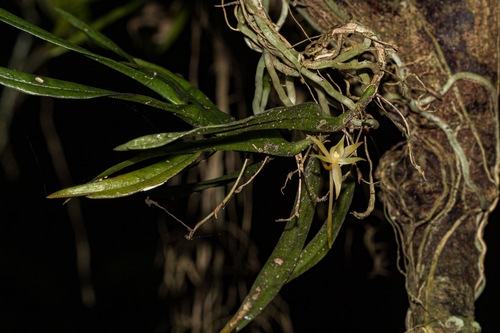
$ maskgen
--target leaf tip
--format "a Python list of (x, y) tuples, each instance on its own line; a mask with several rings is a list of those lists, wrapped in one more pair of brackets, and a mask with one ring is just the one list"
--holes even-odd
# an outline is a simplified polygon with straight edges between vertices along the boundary
[(112, 149), (115, 151), (127, 151), (128, 149), (126, 145), (127, 144), (124, 144), (117, 146)]

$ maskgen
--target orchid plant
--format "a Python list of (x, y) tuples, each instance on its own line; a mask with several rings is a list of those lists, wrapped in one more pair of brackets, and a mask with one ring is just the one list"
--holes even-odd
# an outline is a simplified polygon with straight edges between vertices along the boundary
[[(257, 45), (262, 35), (275, 43), (260, 45), (263, 53), (256, 72), (256, 88), (254, 102), (254, 114), (242, 119), (236, 119), (221, 110), (199, 89), (167, 69), (128, 54), (109, 38), (68, 12), (57, 10), (61, 17), (85, 34), (94, 44), (104, 48), (112, 57), (101, 55), (59, 37), (0, 8), (0, 21), (10, 25), (67, 50), (73, 51), (135, 80), (151, 91), (138, 92), (121, 92), (0, 67), (0, 84), (28, 94), (65, 99), (84, 99), (107, 97), (171, 113), (192, 128), (184, 131), (146, 134), (115, 147), (116, 151), (136, 152), (135, 156), (126, 157), (123, 161), (105, 170), (89, 182), (60, 190), (47, 197), (52, 198), (70, 198), (83, 196), (96, 199), (117, 198), (150, 191), (152, 196), (175, 196), (177, 192), (186, 195), (213, 187), (235, 183), (228, 194), (212, 213), (192, 228), (181, 222), (189, 230), (188, 239), (193, 239), (193, 233), (224, 206), (230, 198), (255, 177), (270, 158), (302, 158), (302, 153), (313, 144), (318, 145), (319, 153), (315, 155), (329, 172), (329, 195), (328, 218), (311, 240), (307, 240), (315, 215), (317, 201), (312, 194), (320, 188), (319, 163), (314, 159), (303, 159), (297, 169), (303, 177), (299, 180), (294, 209), (273, 251), (238, 310), (221, 332), (240, 330), (250, 322), (273, 300), (284, 284), (303, 274), (325, 257), (346, 217), (354, 192), (354, 182), (342, 175), (341, 166), (364, 160), (353, 155), (361, 143), (344, 146), (345, 136), (328, 151), (319, 138), (309, 136), (291, 141), (281, 134), (290, 131), (327, 135), (339, 133), (347, 127), (358, 130), (364, 127), (378, 127), (377, 120), (356, 118), (374, 95), (383, 71), (378, 69), (379, 63), (385, 65), (385, 52), (382, 44), (362, 26), (353, 23), (331, 32), (328, 36), (357, 34), (364, 42), (355, 41), (344, 53), (335, 58), (334, 67), (323, 63), (299, 62), (299, 51), (291, 50), (283, 36), (279, 35), (274, 25), (260, 9), (240, 6), (238, 28)], [(215, 151), (234, 151), (256, 156), (253, 163), (244, 163), (241, 169), (207, 181), (176, 185), (168, 184), (171, 178), (186, 171), (212, 156)], [(357, 70), (376, 67), (372, 81), (363, 72), (364, 93), (355, 101), (340, 93), (317, 72), (321, 69)], [(308, 86), (318, 87), (315, 102), (296, 103), (295, 81)], [(377, 63), (357, 62), (352, 66), (354, 58), (363, 54), (372, 44), (377, 51)], [(267, 109), (271, 81), (284, 105)], [(337, 112), (330, 112), (329, 100), (339, 102), (344, 106)], [(240, 186), (240, 179), (250, 176), (250, 181)], [(249, 14), (256, 15), (248, 24), (244, 23)], [(326, 61), (322, 55), (312, 60)], [(155, 202), (148, 198), (146, 202), (151, 205)], [(258, 33), (252, 32), (249, 27), (257, 29)]]

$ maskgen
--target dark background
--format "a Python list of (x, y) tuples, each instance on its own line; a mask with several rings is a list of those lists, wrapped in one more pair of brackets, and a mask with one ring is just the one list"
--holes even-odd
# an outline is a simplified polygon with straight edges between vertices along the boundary
[[(54, 103), (54, 121), (75, 185), (88, 181), (105, 168), (120, 161), (123, 153), (113, 152), (112, 148), (140, 135), (176, 129), (182, 126), (167, 114), (129, 103), (106, 99), (80, 101), (70, 100), (49, 100), (31, 96), (18, 103), (12, 120), (9, 145), (3, 154), (0, 172), (0, 264), (1, 284), (0, 297), (4, 310), (0, 311), (0, 332), (153, 332), (168, 313), (169, 301), (158, 296), (158, 287), (162, 278), (162, 267), (155, 264), (160, 235), (157, 226), (158, 211), (146, 206), (144, 193), (116, 200), (80, 200), (91, 251), (92, 282), (96, 293), (95, 307), (87, 308), (82, 305), (77, 271), (74, 233), (61, 200), (47, 200), (47, 195), (62, 188), (47, 150), (46, 138), (40, 128), (40, 111), (46, 103)], [(403, 332), (407, 303), (403, 277), (396, 271), (396, 246), (391, 226), (375, 216), (363, 221), (349, 218), (327, 258), (305, 275), (285, 286), (281, 294), (288, 303), (295, 332), (316, 332), (330, 330), (342, 332)], [(259, 247), (259, 259), (264, 262), (278, 239), (282, 226), (273, 222), (274, 218), (287, 216), (293, 195), (291, 190), (284, 199), (280, 190), (287, 172), (293, 170), (294, 161), (278, 160), (269, 165), (254, 182), (254, 220), (253, 237)], [(121, 91), (135, 91), (142, 88), (133, 82), (81, 56), (70, 53), (49, 61), (37, 70), (38, 74)], [(491, 217), (485, 235), (488, 251), (486, 262), (487, 286), (477, 303), (477, 320), (486, 332), (500, 331), (497, 315), (500, 295), (499, 244), (499, 209)], [(104, 33), (133, 55), (159, 64), (187, 78), (188, 70), (190, 25), (172, 47), (163, 54), (156, 54), (146, 47), (134, 47), (125, 30), (126, 18), (105, 29)], [(214, 30), (221, 29), (247, 89), (246, 101), (251, 102), (254, 67), (259, 56), (246, 47), (239, 34), (226, 28), (220, 9), (207, 6)], [(388, 276), (369, 277), (373, 263), (362, 242), (366, 223), (378, 228), (377, 240), (387, 243), (389, 260)], [(207, 37), (203, 42), (200, 82), (200, 88), (213, 98), (212, 48)], [(370, 147), (378, 156), (401, 138), (387, 122), (381, 130), (373, 132)], [(1, 44), (0, 65), (5, 67), (18, 31), (2, 23), (0, 27)], [(118, 1), (96, 2), (92, 7), (94, 13), (105, 12)], [(21, 15), (18, 2), (2, 1), (2, 7)], [(355, 204), (362, 210), (365, 204), (362, 192), (358, 191)], [(42, 17), (41, 25), (50, 30), (50, 20)], [(219, 242), (219, 234), (208, 237), (214, 243)], [(179, 228), (174, 221), (169, 221), (172, 229)], [(352, 240), (352, 246), (346, 246), (348, 240)]]

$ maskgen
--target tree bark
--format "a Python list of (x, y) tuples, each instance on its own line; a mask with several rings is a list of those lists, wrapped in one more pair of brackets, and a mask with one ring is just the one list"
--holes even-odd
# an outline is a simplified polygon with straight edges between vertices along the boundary
[[(396, 146), (384, 155), (379, 163), (376, 174), (380, 182), (379, 195), (385, 206), (387, 215), (394, 226), (401, 248), (401, 255), (410, 305), (406, 320), (407, 328), (413, 332), (480, 332), (480, 326), (474, 319), (474, 302), (484, 288), (484, 256), (487, 250), (482, 238), (489, 214), (494, 208), (498, 200), (499, 168), (498, 97), (496, 90), (498, 67), (498, 51), (497, 0), (456, 0), (368, 1), (335, 1), (337, 6), (357, 21), (379, 33), (381, 40), (398, 46), (397, 56), (394, 60), (400, 76), (396, 81), (405, 87), (408, 98), (406, 104), (399, 103), (397, 108), (387, 108), (390, 118), (406, 131), (409, 138), (405, 144)], [(339, 15), (334, 13), (326, 0), (309, 1), (303, 9), (324, 31), (328, 31), (333, 22), (340, 23)], [(387, 85), (380, 88), (380, 94), (401, 93), (392, 86)], [(394, 82), (387, 74), (385, 78)]]

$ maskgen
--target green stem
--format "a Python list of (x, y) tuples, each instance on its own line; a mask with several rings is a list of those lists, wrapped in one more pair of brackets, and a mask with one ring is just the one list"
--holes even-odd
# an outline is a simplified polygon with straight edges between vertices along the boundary
[(333, 171), (333, 167), (330, 171), (329, 192), (329, 200), (328, 209), (327, 226), (328, 246), (330, 248), (331, 248), (333, 244), (332, 225), (332, 220), (333, 202), (334, 192)]

